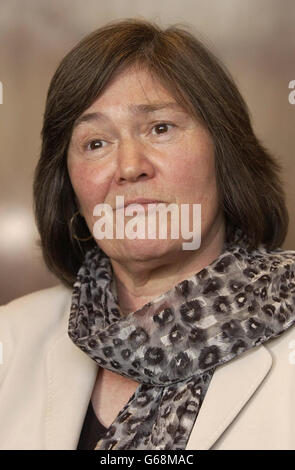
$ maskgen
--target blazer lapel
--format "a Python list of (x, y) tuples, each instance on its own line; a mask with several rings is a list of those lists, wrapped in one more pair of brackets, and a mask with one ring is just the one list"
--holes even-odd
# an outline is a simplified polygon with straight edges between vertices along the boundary
[(214, 373), (187, 444), (186, 450), (201, 450), (210, 449), (216, 441), (227, 428), (254, 393), (264, 379), (271, 367), (272, 363), (272, 356), (262, 344), (249, 350), (228, 362), (218, 367)]
[(45, 428), (45, 447), (50, 450), (63, 449), (76, 449), (84, 419), (95, 382), (99, 366), (73, 343), (66, 332), (58, 337), (48, 352), (47, 359), (47, 400)]

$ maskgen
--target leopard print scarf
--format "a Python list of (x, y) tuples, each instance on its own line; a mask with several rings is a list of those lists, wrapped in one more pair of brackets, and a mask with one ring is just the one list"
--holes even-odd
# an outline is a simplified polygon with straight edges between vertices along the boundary
[(113, 272), (109, 258), (97, 247), (88, 251), (74, 283), (68, 333), (72, 341), (102, 367), (137, 381), (140, 385), (103, 436), (96, 445), (95, 450), (135, 450), (184, 450), (216, 367), (278, 335), (295, 323), (294, 303), (295, 299), (295, 251), (267, 250), (263, 245), (249, 252), (247, 245), (247, 239), (240, 229), (236, 229), (231, 239), (225, 242), (222, 254), (208, 266), (126, 317), (121, 317), (116, 294), (112, 289)]

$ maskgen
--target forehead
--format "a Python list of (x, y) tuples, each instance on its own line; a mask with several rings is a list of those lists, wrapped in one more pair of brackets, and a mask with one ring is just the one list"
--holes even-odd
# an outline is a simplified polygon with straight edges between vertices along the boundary
[(132, 66), (116, 74), (107, 85), (102, 94), (98, 97), (97, 101), (101, 104), (113, 104), (125, 102), (136, 104), (140, 104), (144, 102), (148, 103), (166, 100), (175, 101), (174, 98), (166, 87), (155, 77), (151, 73), (148, 69)]
[(108, 114), (117, 113), (127, 113), (136, 117), (141, 115), (145, 115), (158, 112), (162, 110), (168, 110), (185, 112), (184, 108), (180, 105), (166, 87), (147, 70), (131, 67), (115, 75), (108, 84), (101, 94), (88, 109), (84, 111), (80, 117), (75, 121), (74, 128), (91, 121), (99, 119), (104, 119)]

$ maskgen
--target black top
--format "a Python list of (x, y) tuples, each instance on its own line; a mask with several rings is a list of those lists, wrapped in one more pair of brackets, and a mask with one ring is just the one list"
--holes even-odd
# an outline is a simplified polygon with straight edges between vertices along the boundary
[(91, 400), (90, 400), (86, 415), (84, 421), (79, 440), (77, 450), (93, 450), (96, 445), (98, 440), (102, 437), (107, 430), (100, 422), (97, 417), (94, 411)]

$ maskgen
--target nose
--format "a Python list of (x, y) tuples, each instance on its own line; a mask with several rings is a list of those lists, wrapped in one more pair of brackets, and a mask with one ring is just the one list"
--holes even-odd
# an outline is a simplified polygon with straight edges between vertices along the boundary
[(145, 146), (134, 138), (130, 138), (122, 143), (122, 140), (118, 148), (117, 163), (117, 167), (115, 177), (116, 183), (120, 185), (124, 184), (127, 182), (135, 182), (148, 179), (154, 176), (155, 170), (153, 165), (148, 155)]

